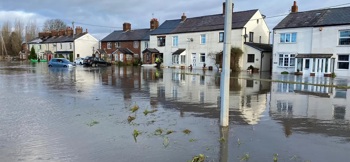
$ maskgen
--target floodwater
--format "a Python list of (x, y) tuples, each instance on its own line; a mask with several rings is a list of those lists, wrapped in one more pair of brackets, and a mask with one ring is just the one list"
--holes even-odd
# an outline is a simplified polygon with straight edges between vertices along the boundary
[[(349, 85), (349, 80), (340, 78), (335, 79), (311, 77), (307, 78), (292, 75), (248, 74), (233, 74), (230, 83), (230, 124), (228, 128), (220, 128), (219, 85), (220, 81), (218, 72), (213, 71), (168, 69), (158, 70), (151, 68), (127, 67), (77, 67), (69, 69), (55, 68), (48, 68), (46, 63), (0, 62), (0, 161), (8, 162), (17, 161), (60, 161), (109, 162), (113, 161), (124, 162), (136, 161), (167, 162), (188, 162), (196, 155), (202, 154), (206, 155), (206, 161), (223, 162), (248, 161), (252, 162), (285, 161), (311, 162), (350, 161), (350, 90), (304, 84), (291, 84), (283, 82), (270, 82), (255, 80), (260, 78), (275, 79), (322, 84)], [(140, 107), (133, 113), (130, 109), (136, 105)], [(141, 133), (136, 137), (132, 136), (134, 131)], [(186, 129), (190, 130), (189, 134), (183, 133)], [(128, 117), (136, 117), (129, 122)]]

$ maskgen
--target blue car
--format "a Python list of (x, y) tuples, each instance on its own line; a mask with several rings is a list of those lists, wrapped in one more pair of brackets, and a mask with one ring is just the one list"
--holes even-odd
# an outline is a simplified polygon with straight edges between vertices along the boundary
[(73, 63), (68, 60), (64, 58), (53, 58), (49, 61), (48, 66), (51, 67), (72, 67), (74, 66)]

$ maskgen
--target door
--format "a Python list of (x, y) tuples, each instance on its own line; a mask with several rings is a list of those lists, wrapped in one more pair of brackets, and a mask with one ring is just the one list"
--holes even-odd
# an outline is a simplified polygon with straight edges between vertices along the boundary
[(196, 53), (192, 53), (192, 63), (193, 67), (196, 67), (196, 60), (197, 62), (196, 57)]
[(305, 62), (303, 67), (303, 71), (302, 69), (304, 75), (309, 76), (311, 71), (311, 66), (310, 68), (311, 63), (310, 65), (310, 59), (308, 58), (304, 60)]
[(120, 56), (120, 60), (118, 61), (124, 62), (124, 55), (123, 54), (119, 54)]

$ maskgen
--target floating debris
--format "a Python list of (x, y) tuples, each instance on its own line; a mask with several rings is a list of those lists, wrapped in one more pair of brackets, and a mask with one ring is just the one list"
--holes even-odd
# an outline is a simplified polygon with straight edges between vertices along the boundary
[(206, 158), (204, 154), (200, 154), (198, 155), (193, 157), (191, 161), (188, 162), (204, 162)]
[(163, 141), (163, 145), (165, 148), (168, 147), (169, 143), (170, 143), (168, 137), (164, 137)]
[(278, 160), (278, 154), (274, 154), (273, 157), (273, 162), (277, 162)]
[(241, 161), (248, 161), (250, 157), (249, 153), (246, 153), (241, 159)]
[(134, 138), (135, 142), (137, 142), (137, 137), (142, 133), (140, 132), (139, 131), (135, 129), (133, 132), (133, 134), (132, 134)]
[(91, 127), (97, 124), (99, 124), (99, 122), (94, 120), (91, 121), (91, 122), (87, 124), (87, 125)]
[(135, 104), (130, 110), (132, 112), (136, 112), (139, 108), (139, 106)]
[(183, 133), (186, 134), (190, 134), (192, 132), (190, 131), (192, 130), (187, 129), (183, 130)]
[(157, 111), (157, 109), (156, 109), (149, 111), (147, 109), (143, 112), (146, 117), (149, 113), (153, 113)]
[(161, 128), (157, 128), (159, 129), (156, 129), (154, 134), (157, 135), (162, 135), (163, 131)]
[(172, 134), (174, 131), (172, 130), (168, 130), (166, 133), (166, 135)]
[(130, 116), (128, 116), (128, 119), (127, 119), (129, 123), (136, 119), (136, 117)]

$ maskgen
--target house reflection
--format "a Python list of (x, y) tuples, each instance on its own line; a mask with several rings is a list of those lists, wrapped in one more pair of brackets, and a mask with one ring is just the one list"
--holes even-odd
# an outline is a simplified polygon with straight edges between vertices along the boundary
[[(334, 80), (331, 78), (321, 77), (323, 78), (311, 77), (303, 78), (305, 77), (287, 75), (285, 76), (278, 76), (281, 80), (289, 82), (276, 82), (272, 83), (270, 110), (270, 114), (273, 119), (280, 120), (283, 124), (285, 128), (286, 136), (291, 135), (293, 131), (303, 131), (313, 133), (323, 133), (329, 135), (348, 137), (350, 134), (339, 130), (348, 129), (350, 117), (349, 106), (350, 108), (350, 100), (349, 98), (350, 90), (346, 89), (340, 89), (323, 85), (344, 85), (348, 86), (346, 81), (340, 79)], [(298, 84), (298, 82), (303, 83), (308, 83), (306, 84)]]

